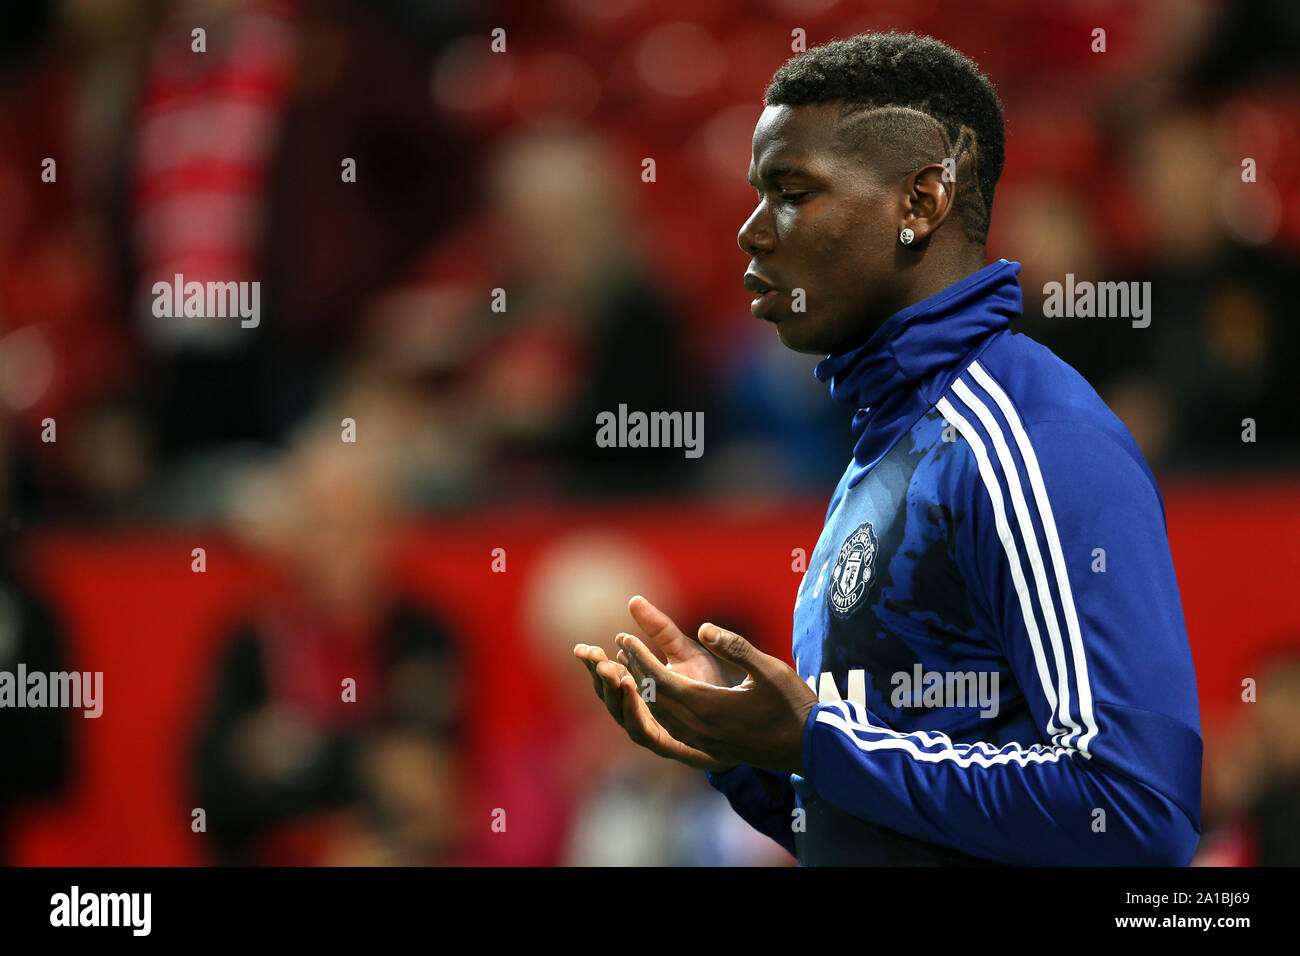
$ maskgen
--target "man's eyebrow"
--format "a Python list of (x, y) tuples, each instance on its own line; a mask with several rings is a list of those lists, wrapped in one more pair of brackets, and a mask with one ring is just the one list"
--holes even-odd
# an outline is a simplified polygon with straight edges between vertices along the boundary
[[(769, 166), (759, 178), (768, 181), (789, 176), (811, 176), (807, 169), (792, 163), (781, 163)], [(747, 179), (750, 185), (757, 189), (757, 184), (751, 174)]]

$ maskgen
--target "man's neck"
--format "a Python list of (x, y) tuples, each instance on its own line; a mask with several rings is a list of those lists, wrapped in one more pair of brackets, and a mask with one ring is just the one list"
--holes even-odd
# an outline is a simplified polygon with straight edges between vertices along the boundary
[(916, 281), (906, 297), (906, 301), (897, 311), (911, 306), (939, 292), (985, 267), (987, 260), (985, 246), (967, 246), (961, 255), (946, 256), (943, 262), (936, 263), (917, 276)]

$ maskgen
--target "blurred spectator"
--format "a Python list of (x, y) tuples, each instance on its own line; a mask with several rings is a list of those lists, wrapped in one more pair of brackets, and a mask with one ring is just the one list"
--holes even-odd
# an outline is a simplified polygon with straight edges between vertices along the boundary
[[(447, 226), (469, 196), (464, 190), (448, 196), (440, 182), (467, 163), (472, 143), (442, 136), (427, 98), (424, 53), (368, 7), (352, 4), (241, 0), (221, 5), (180, 3), (155, 28), (134, 113), (124, 211), (133, 284), (132, 313), (138, 317), (150, 365), (146, 380), (163, 454), (231, 439), (277, 439), (309, 410), (364, 298), (385, 282), (427, 241)], [(178, 274), (188, 281), (262, 281), (259, 325), (244, 329), (237, 320), (154, 317), (152, 285)], [(191, 32), (199, 24), (207, 30), (207, 53), (192, 53)], [(355, 162), (355, 181), (345, 180), (345, 160)]]
[[(82, 712), (58, 707), (24, 707), (0, 706), (0, 864), (8, 861), (5, 824), (11, 812), (31, 800), (48, 800), (62, 792), (70, 776), (71, 720), (82, 719)], [(67, 671), (65, 640), (54, 610), (20, 577), (20, 541), (17, 534), (18, 519), (10, 508), (0, 508), (0, 671), (15, 676), (19, 664), (25, 665), (27, 673), (52, 673)], [(8, 489), (4, 479), (4, 469), (0, 467), (0, 503), (7, 502)], [(6, 456), (7, 435), (0, 425), (0, 463)], [(17, 687), (17, 693), (26, 693), (26, 687)]]
[(693, 479), (682, 449), (597, 447), (596, 418), (601, 411), (699, 411), (708, 388), (691, 387), (670, 305), (671, 282), (647, 277), (639, 258), (637, 220), (629, 213), (618, 159), (591, 135), (564, 132), (522, 134), (498, 149), (487, 177), (488, 210), (483, 218), (427, 252), (420, 273), (375, 304), (364, 340), (371, 365), (423, 375), (432, 417), (454, 425), (457, 466), (469, 454), (474, 469), (458, 473), (476, 498), (582, 497), (680, 492)]
[(1193, 866), (1300, 866), (1300, 717), (1300, 644), (1288, 643), (1260, 654), (1254, 700), (1246, 704), (1248, 717), (1232, 722), (1218, 719), (1216, 729), (1207, 730), (1203, 795), (1203, 836)]
[(1256, 835), (1249, 816), (1250, 804), (1258, 790), (1261, 768), (1260, 742), (1256, 724), (1249, 720), (1207, 719), (1203, 728), (1202, 836), (1192, 866), (1251, 866), (1257, 856)]
[[(336, 435), (311, 433), (295, 449), (276, 488), (243, 488), (244, 529), (275, 555), (286, 576), (281, 586), (232, 634), (218, 671), (198, 750), (199, 805), (207, 810), (209, 832), (220, 858), (228, 862), (386, 864), (449, 862), (461, 848), (461, 767), (457, 657), (448, 634), (436, 620), (394, 590), (388, 561), (393, 512), (384, 483), (383, 463), (357, 445), (341, 443)], [(270, 507), (271, 527), (252, 525), (258, 501)]]
[(1262, 761), (1260, 785), (1251, 807), (1257, 849), (1256, 866), (1300, 866), (1300, 714), (1300, 644), (1293, 644), (1284, 651), (1267, 660), (1259, 676), (1256, 718)]
[[(1116, 412), (1132, 411), (1139, 421), (1167, 424), (1167, 441), (1161, 440), (1159, 465), (1187, 470), (1244, 470), (1300, 464), (1300, 418), (1293, 413), (1293, 358), (1300, 353), (1300, 333), (1286, 315), (1299, 265), (1294, 255), (1275, 253), (1261, 245), (1276, 225), (1276, 211), (1260, 205), (1263, 183), (1242, 183), (1239, 162), (1203, 111), (1187, 109), (1150, 118), (1133, 147), (1130, 168), (1134, 192), (1148, 206), (1153, 244), (1150, 265), (1130, 277), (1152, 283), (1152, 320), (1149, 329), (1131, 329), (1126, 337), (1130, 354), (1142, 355), (1143, 367), (1111, 381), (1124, 386), (1124, 398)], [(1256, 443), (1242, 442), (1244, 419), (1257, 422)]]

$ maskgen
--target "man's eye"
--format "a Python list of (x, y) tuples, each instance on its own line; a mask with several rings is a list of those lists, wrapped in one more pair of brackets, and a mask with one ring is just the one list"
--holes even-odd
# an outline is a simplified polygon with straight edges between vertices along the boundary
[(778, 194), (783, 201), (793, 204), (798, 204), (806, 200), (812, 193), (808, 191), (800, 192), (791, 192), (783, 191)]

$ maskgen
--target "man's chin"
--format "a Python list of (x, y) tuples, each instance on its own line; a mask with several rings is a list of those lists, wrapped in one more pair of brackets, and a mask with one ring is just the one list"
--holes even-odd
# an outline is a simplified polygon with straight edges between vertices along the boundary
[(825, 356), (830, 353), (813, 330), (808, 329), (807, 316), (787, 314), (774, 323), (777, 327), (777, 333), (781, 342), (786, 348), (799, 353)]

